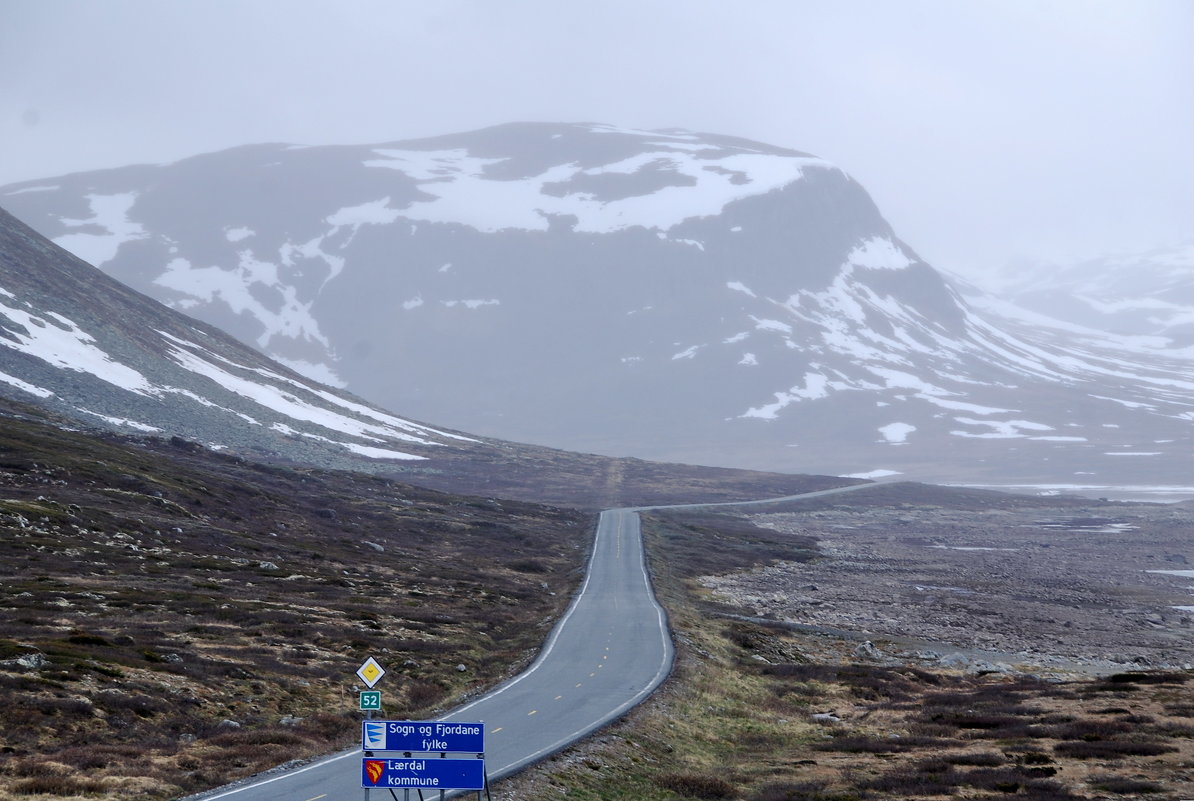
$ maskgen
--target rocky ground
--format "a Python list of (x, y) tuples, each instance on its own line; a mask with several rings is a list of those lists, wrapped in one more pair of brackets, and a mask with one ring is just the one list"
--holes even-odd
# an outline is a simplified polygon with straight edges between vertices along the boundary
[(97, 797), (145, 800), (177, 797), (295, 760), (346, 747), (359, 732), (355, 671), (369, 655), (384, 664), (383, 711), (395, 717), (430, 715), (499, 680), (531, 659), (582, 575), (593, 522), (591, 515), (553, 507), (439, 493), (366, 475), (263, 465), (209, 451), (182, 439), (145, 441), (64, 430), (30, 419), (0, 416), (0, 799)]
[(759, 616), (840, 631), (862, 641), (860, 653), (902, 659), (909, 657), (1002, 669), (1017, 663), (1104, 673), (1139, 667), (1187, 667), (1194, 662), (1194, 551), (1194, 508), (1184, 505), (1110, 503), (1070, 498), (1029, 498), (918, 487), (910, 498), (893, 504), (882, 501), (889, 489), (856, 493), (794, 511), (750, 515), (751, 522), (774, 531), (816, 539), (822, 556), (812, 562), (785, 562), (700, 579), (718, 597)]
[(651, 514), (644, 523), (658, 595), (668, 609), (677, 644), (676, 671), (660, 692), (618, 724), (495, 788), (495, 798), (525, 801), (677, 801), (690, 798), (753, 801), (935, 801), (943, 798), (1030, 801), (1188, 800), (1194, 797), (1194, 671), (1161, 665), (1189, 660), (1189, 614), (1170, 607), (1190, 604), (1187, 578), (1144, 571), (1186, 568), (1191, 515), (1187, 507), (1104, 504), (1065, 498), (1040, 499), (897, 483), (790, 506), (781, 513), (737, 515), (726, 509)]

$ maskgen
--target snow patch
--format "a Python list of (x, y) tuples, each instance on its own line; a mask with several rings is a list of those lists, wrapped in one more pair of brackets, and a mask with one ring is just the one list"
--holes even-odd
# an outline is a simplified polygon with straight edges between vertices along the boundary
[[(439, 433), (424, 427), (384, 415), (361, 405), (339, 398), (315, 387), (309, 387), (268, 371), (244, 367), (163, 332), (158, 332), (176, 344), (169, 352), (169, 356), (182, 367), (210, 379), (223, 388), (288, 418), (313, 424), (332, 431), (380, 443), (391, 440), (427, 445), (441, 444), (406, 432), (420, 429), (424, 432)], [(251, 379), (218, 365), (218, 360), (239, 371), (247, 371), (279, 381), (323, 400), (336, 402), (347, 410), (359, 413), (366, 412), (381, 423), (370, 423), (315, 405), (280, 386)]]
[(849, 474), (845, 474), (840, 477), (849, 478), (864, 479), (868, 480), (882, 478), (902, 474), (901, 471), (897, 471), (888, 469), (877, 469), (865, 472)]
[(56, 313), (50, 312), (42, 316), (0, 303), (0, 316), (5, 317), (15, 325), (6, 329), (9, 336), (0, 338), (0, 345), (34, 356), (56, 367), (89, 374), (122, 389), (146, 396), (157, 395), (161, 392), (139, 372), (115, 360), (98, 346), (94, 337), (82, 330), (72, 321)]
[(896, 422), (878, 428), (879, 432), (888, 443), (895, 444), (905, 444), (909, 434), (917, 430), (916, 426), (909, 424), (900, 422)]
[[(356, 415), (376, 421), (387, 429), (392, 428), (432, 435), (467, 442), (477, 442), (478, 440), (411, 422), (374, 408), (342, 397), (315, 385), (308, 385), (266, 369), (246, 367), (212, 353), (158, 329), (159, 334), (178, 345), (201, 351), (213, 359), (234, 368), (258, 375), (267, 380), (290, 386), (301, 391)], [(360, 422), (354, 420), (349, 422), (350, 428), (347, 433), (355, 433)], [(325, 414), (337, 415), (329, 410)]]
[[(297, 287), (279, 282), (277, 265), (259, 260), (249, 250), (239, 251), (237, 267), (226, 269), (218, 266), (194, 267), (187, 259), (179, 257), (170, 261), (153, 283), (183, 294), (187, 299), (169, 304), (177, 308), (185, 308), (198, 302), (222, 302), (235, 314), (247, 314), (261, 324), (262, 330), (255, 343), (264, 350), (275, 337), (312, 341), (328, 347), (329, 343), (320, 331), (309, 304), (299, 300)], [(277, 291), (271, 294), (281, 299), (277, 308), (267, 307), (252, 291), (255, 284)], [(289, 251), (284, 248), (283, 262), (292, 265)], [(304, 252), (295, 247), (294, 252)]]
[(230, 242), (235, 243), (247, 238), (255, 235), (255, 231), (246, 227), (238, 227), (234, 228), (229, 228), (225, 229), (225, 238)]
[(387, 225), (396, 221), (401, 215), (400, 211), (388, 207), (391, 198), (387, 196), (378, 200), (365, 203), (355, 206), (343, 207), (330, 215), (324, 220), (333, 227), (328, 236), (334, 235), (343, 227), (351, 227), (350, 241), (355, 237), (360, 227), (364, 225)]
[(1021, 420), (1000, 421), (992, 420), (981, 420), (963, 417), (955, 417), (955, 421), (968, 425), (989, 427), (993, 430), (979, 433), (957, 430), (950, 431), (951, 435), (966, 438), (991, 439), (1000, 439), (1023, 438), (1027, 436), (1023, 431), (1046, 431), (1053, 430), (1051, 426), (1034, 422)]
[(426, 458), (394, 450), (362, 445), (356, 443), (347, 442), (338, 444), (359, 455), (377, 459), (412, 460), (422, 460)]
[(904, 252), (889, 239), (885, 237), (871, 237), (853, 249), (847, 257), (847, 263), (852, 266), (876, 270), (903, 270), (915, 263)]
[(14, 377), (0, 371), (0, 381), (37, 397), (44, 398), (52, 397), (55, 393), (51, 391), (28, 383), (18, 378)]
[(1018, 410), (983, 406), (959, 401), (947, 400), (927, 393), (923, 393), (916, 396), (936, 406), (954, 411), (960, 411), (984, 415), (1004, 413), (1010, 413)]
[(145, 433), (158, 433), (163, 431), (163, 429), (147, 424), (129, 419), (105, 415), (80, 407), (75, 407), (80, 411), (87, 414), (101, 419), (112, 425), (129, 428)]
[(726, 284), (727, 288), (739, 292), (743, 293), (753, 298), (758, 296), (744, 284), (738, 281), (731, 281)]
[(273, 360), (285, 366), (307, 378), (329, 386), (342, 389), (347, 387), (347, 383), (341, 379), (331, 366), (323, 363), (315, 363), (303, 360), (285, 358), (280, 356), (273, 356)]
[[(553, 217), (576, 217), (575, 231), (585, 233), (611, 233), (636, 226), (664, 232), (687, 220), (720, 214), (730, 202), (769, 193), (801, 179), (807, 168), (834, 169), (822, 159), (746, 152), (731, 152), (700, 146), (688, 152), (669, 143), (666, 149), (641, 153), (619, 162), (586, 168), (574, 163), (554, 166), (539, 174), (516, 180), (489, 178), (485, 169), (506, 159), (477, 158), (462, 149), (432, 151), (376, 149), (372, 152), (384, 158), (364, 161), (365, 166), (399, 170), (417, 182), (422, 193), (433, 197), (429, 200), (416, 200), (396, 213), (404, 218), (433, 223), (457, 223), (485, 232), (513, 229), (546, 232)], [(604, 201), (590, 192), (576, 191), (559, 194), (555, 189), (574, 179), (611, 174), (634, 175), (646, 170), (673, 173), (688, 184), (665, 186), (649, 193)], [(686, 242), (703, 247), (693, 239)]]
[(928, 383), (919, 377), (908, 372), (887, 368), (869, 366), (865, 369), (884, 380), (885, 387), (889, 389), (908, 389), (915, 390), (920, 397), (940, 399), (939, 396), (953, 394), (946, 390)]
[(1093, 394), (1088, 395), (1093, 398), (1110, 401), (1121, 405), (1127, 408), (1132, 409), (1142, 408), (1155, 410), (1157, 407), (1152, 404), (1130, 401), (1104, 396)]
[(97, 268), (114, 258), (121, 246), (127, 242), (146, 238), (147, 234), (140, 224), (129, 220), (128, 215), (139, 194), (135, 192), (106, 195), (92, 194), (87, 195), (92, 216), (87, 219), (60, 219), (61, 223), (68, 227), (96, 226), (105, 229), (105, 233), (72, 233), (53, 238), (56, 244)]
[(470, 157), (466, 149), (458, 149), (431, 151), (387, 149), (374, 149), (375, 154), (384, 157), (380, 159), (365, 161), (363, 166), (387, 168), (402, 172), (417, 182), (450, 182), (460, 175), (479, 176), (486, 166), (503, 162), (505, 158), (488, 159)]
[[(329, 273), (321, 287), (337, 277), (344, 269), (346, 262), (345, 258), (325, 252), (321, 247), (326, 236), (319, 236), (299, 245), (288, 242), (279, 248), (279, 256), (285, 266), (294, 266), (294, 258), (296, 254), (305, 258), (322, 260), (328, 267)], [(339, 229), (333, 228), (332, 233)]]
[(787, 334), (791, 334), (793, 330), (791, 326), (779, 321), (771, 319), (763, 319), (757, 318), (752, 315), (751, 318), (754, 322), (757, 330), (763, 330), (776, 331)]
[(824, 375), (819, 373), (807, 372), (804, 377), (804, 386), (794, 386), (787, 391), (774, 393), (775, 402), (767, 405), (751, 408), (739, 417), (745, 418), (776, 419), (780, 411), (792, 403), (827, 397), (831, 388), (836, 389), (845, 388), (832, 382)]

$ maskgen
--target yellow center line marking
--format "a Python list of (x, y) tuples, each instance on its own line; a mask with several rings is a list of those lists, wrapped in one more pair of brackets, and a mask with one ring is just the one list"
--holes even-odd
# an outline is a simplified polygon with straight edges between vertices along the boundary
[(537, 710), (533, 710), (528, 713), (528, 716), (531, 716), (537, 714)]
[[(494, 729), (493, 729), (491, 733), (496, 733), (504, 729), (502, 728), (504, 727), (498, 727)], [(311, 800), (314, 801), (314, 799)]]

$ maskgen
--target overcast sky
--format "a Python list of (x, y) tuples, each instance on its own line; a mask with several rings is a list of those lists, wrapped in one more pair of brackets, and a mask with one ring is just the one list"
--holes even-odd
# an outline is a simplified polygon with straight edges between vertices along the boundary
[(976, 276), (1014, 260), (1065, 260), (1194, 240), (1194, 3), (1183, 0), (827, 0), (421, 0), (190, 0), (0, 0), (0, 184), (90, 169), (164, 161), (251, 142), (368, 143), (462, 131), (510, 121), (595, 121), (642, 128), (673, 127), (737, 135), (813, 153), (837, 163), (866, 186), (903, 239), (937, 267)]

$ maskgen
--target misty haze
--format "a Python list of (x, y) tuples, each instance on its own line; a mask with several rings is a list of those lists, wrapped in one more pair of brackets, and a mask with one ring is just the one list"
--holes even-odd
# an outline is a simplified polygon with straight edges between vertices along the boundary
[[(502, 799), (841, 799), (1194, 797), (1194, 232), (1191, 7), (1183, 2), (745, 2), (479, 3), (156, 3), (11, 0), (0, 13), (0, 110), (0, 436), (0, 798), (312, 800), (404, 788), (488, 791)], [(391, 746), (388, 731), (448, 733)]]

